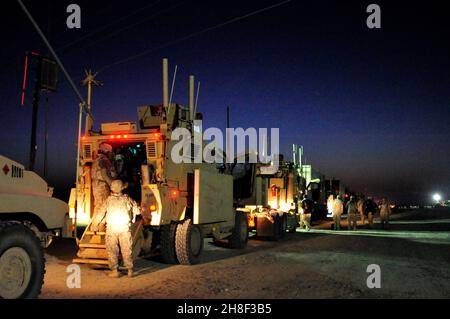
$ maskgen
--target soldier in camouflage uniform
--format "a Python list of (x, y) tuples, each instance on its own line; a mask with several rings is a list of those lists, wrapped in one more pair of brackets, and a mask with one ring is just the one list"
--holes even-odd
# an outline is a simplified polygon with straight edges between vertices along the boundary
[(357, 216), (358, 210), (357, 203), (354, 196), (352, 196), (354, 195), (350, 196), (350, 200), (347, 204), (347, 216), (348, 226), (348, 230), (352, 230), (350, 229), (356, 230), (357, 228)]
[(366, 224), (365, 223), (365, 217), (364, 213), (365, 207), (364, 209), (365, 203), (364, 197), (362, 194), (357, 202), (357, 206), (358, 212), (359, 213), (361, 217), (362, 225)]
[(110, 154), (112, 153), (112, 149), (111, 145), (104, 143), (100, 144), (97, 156), (93, 164), (91, 172), (92, 184), (92, 190), (94, 198), (94, 214), (92, 219), (91, 228), (92, 231), (98, 231), (101, 220), (104, 218), (105, 215), (99, 214), (99, 210), (110, 194), (110, 186), (113, 180), (117, 175), (115, 171), (114, 166), (110, 159)]
[(106, 223), (106, 248), (108, 255), (109, 265), (111, 270), (110, 277), (119, 277), (118, 268), (119, 264), (118, 258), (121, 251), (125, 267), (128, 269), (128, 276), (132, 278), (133, 274), (132, 241), (131, 230), (131, 224), (134, 223), (136, 215), (140, 214), (140, 210), (136, 202), (126, 195), (122, 193), (124, 187), (122, 181), (118, 180), (113, 180), (111, 187), (112, 193), (103, 204), (99, 212), (106, 213), (105, 219)]
[(334, 230), (340, 230), (341, 222), (341, 216), (343, 213), (343, 206), (344, 204), (343, 199), (341, 195), (338, 195), (333, 205), (333, 214), (334, 226)]
[(381, 227), (384, 229), (388, 227), (389, 225), (389, 220), (391, 212), (390, 204), (389, 203), (387, 199), (388, 198), (383, 198), (381, 202), (380, 208), (380, 213)]

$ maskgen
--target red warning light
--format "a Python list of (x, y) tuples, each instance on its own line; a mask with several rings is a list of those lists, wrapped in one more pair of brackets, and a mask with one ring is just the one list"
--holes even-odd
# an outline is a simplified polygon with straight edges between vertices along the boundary
[(271, 192), (272, 196), (276, 196), (277, 194), (277, 189), (276, 185), (273, 185), (271, 188)]
[(86, 140), (86, 136), (82, 136), (82, 140)]
[(28, 61), (28, 54), (26, 54), (25, 57), (24, 74), (23, 78), (22, 91), (21, 102), (21, 106), (24, 106), (25, 94), (27, 79)]

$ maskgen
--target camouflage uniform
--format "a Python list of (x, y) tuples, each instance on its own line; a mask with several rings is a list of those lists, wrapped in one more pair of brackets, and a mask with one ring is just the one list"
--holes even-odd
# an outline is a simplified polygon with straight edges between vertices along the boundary
[(115, 176), (115, 171), (113, 166), (110, 160), (107, 155), (100, 153), (95, 161), (94, 161), (91, 172), (92, 184), (92, 190), (94, 198), (94, 214), (92, 219), (91, 228), (94, 231), (98, 231), (100, 224), (104, 218), (104, 214), (100, 214), (99, 210), (102, 205), (106, 200), (110, 194), (110, 186), (112, 181)]
[(347, 205), (347, 211), (348, 227), (349, 231), (351, 229), (356, 230), (357, 224), (357, 215), (358, 211), (357, 204), (354, 200), (350, 200)]
[(363, 226), (365, 222), (364, 207), (364, 200), (365, 199), (361, 198), (357, 201), (357, 205), (358, 213), (359, 213), (361, 217), (362, 224)]
[(389, 224), (389, 219), (391, 211), (389, 203), (386, 199), (383, 199), (381, 204), (380, 207), (380, 213), (381, 227), (384, 228), (388, 226)]
[(333, 216), (334, 197), (332, 196), (334, 195), (329, 195), (328, 199), (327, 200), (327, 206), (328, 216)]
[(343, 212), (343, 202), (341, 198), (339, 197), (334, 201), (333, 208), (333, 214), (334, 226), (334, 230), (340, 230), (340, 226), (341, 216)]
[(109, 196), (100, 209), (101, 214), (106, 212), (106, 248), (108, 255), (109, 265), (111, 269), (117, 269), (119, 252), (121, 251), (125, 267), (129, 269), (133, 269), (132, 246), (132, 239), (130, 227), (134, 217), (140, 213), (137, 203), (126, 195), (119, 193), (114, 193)]

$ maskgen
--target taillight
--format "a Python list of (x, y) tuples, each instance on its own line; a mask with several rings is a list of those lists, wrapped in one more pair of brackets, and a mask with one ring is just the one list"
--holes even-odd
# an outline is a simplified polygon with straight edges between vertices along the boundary
[(271, 190), (271, 194), (272, 196), (276, 196), (277, 194), (277, 189), (276, 185), (272, 185)]
[(165, 136), (163, 135), (159, 132), (154, 132), (153, 134), (153, 138), (160, 141), (165, 140)]

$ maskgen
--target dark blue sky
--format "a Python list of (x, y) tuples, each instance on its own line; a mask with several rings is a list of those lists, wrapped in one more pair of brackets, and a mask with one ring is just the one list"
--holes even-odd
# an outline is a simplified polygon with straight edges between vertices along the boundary
[[(306, 160), (326, 175), (341, 179), (353, 189), (377, 196), (386, 195), (399, 201), (428, 201), (431, 193), (438, 191), (450, 197), (449, 103), (450, 99), (450, 23), (441, 2), (433, 1), (418, 5), (410, 1), (376, 1), (382, 8), (382, 30), (370, 30), (365, 26), (367, 1), (295, 1), (160, 49), (161, 45), (272, 4), (278, 1), (167, 1), (137, 1), (24, 1), (59, 53), (69, 72), (78, 81), (82, 78), (84, 66), (97, 70), (125, 58), (150, 49), (154, 51), (132, 61), (107, 68), (97, 76), (105, 85), (94, 92), (93, 107), (96, 123), (114, 121), (136, 120), (136, 106), (161, 102), (161, 59), (168, 56), (171, 69), (177, 64), (179, 68), (174, 98), (178, 103), (187, 104), (187, 76), (192, 73), (202, 82), (198, 110), (204, 113), (204, 126), (225, 127), (225, 107), (230, 104), (232, 127), (280, 127), (281, 150), (290, 157), (291, 143), (304, 144)], [(0, 153), (27, 164), (31, 116), (31, 88), (28, 92), (26, 108), (19, 107), (24, 51), (31, 50), (47, 53), (33, 28), (14, 0), (1, 9), (2, 35), (0, 97), (3, 104), (0, 110)], [(78, 110), (76, 98), (61, 75), (59, 92), (49, 97), (49, 145), (50, 181), (58, 187), (74, 182), (76, 139)], [(82, 8), (82, 29), (70, 31), (65, 25), (67, 4), (77, 2)], [(38, 166), (41, 170), (43, 155), (43, 100), (40, 109)], [(62, 49), (65, 45), (82, 40)]]

